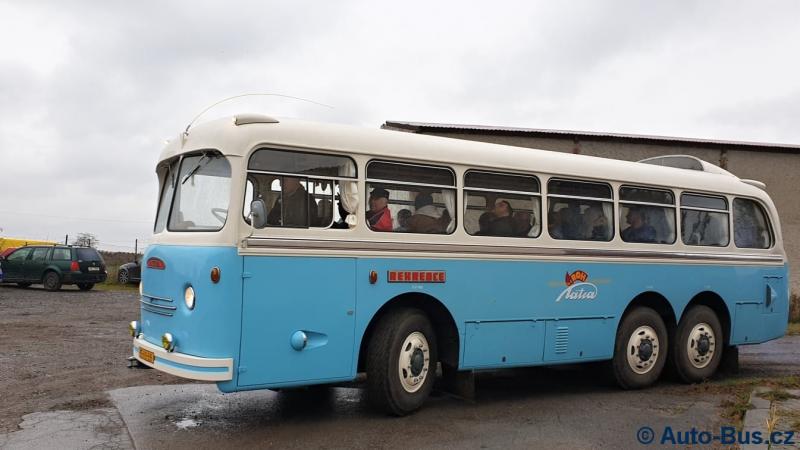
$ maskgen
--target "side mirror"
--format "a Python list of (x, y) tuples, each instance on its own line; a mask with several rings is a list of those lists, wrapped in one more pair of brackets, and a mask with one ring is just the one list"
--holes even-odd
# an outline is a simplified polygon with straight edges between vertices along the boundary
[(250, 211), (251, 222), (254, 228), (260, 229), (265, 227), (267, 224), (267, 215), (265, 202), (261, 199), (258, 199), (251, 202), (250, 208), (251, 212)]

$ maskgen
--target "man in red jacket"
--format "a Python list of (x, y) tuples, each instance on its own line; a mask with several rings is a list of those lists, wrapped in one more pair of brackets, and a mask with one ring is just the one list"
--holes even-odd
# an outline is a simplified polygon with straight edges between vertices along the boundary
[(375, 231), (393, 231), (393, 224), (390, 210), (388, 207), (389, 192), (385, 189), (377, 187), (370, 193), (369, 202), (369, 210), (366, 215), (367, 221), (370, 228)]

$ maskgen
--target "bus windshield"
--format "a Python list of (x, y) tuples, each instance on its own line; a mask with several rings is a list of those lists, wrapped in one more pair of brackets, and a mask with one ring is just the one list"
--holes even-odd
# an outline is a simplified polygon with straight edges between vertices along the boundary
[(229, 162), (221, 155), (208, 153), (183, 158), (177, 176), (174, 180), (174, 197), (167, 227), (169, 231), (218, 231), (223, 227), (227, 219), (230, 193), (231, 177), (231, 170)]

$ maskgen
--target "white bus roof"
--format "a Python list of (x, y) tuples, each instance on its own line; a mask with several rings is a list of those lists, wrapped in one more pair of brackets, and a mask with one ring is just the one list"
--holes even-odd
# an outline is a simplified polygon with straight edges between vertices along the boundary
[(238, 115), (240, 124), (236, 125), (236, 117), (223, 118), (199, 124), (169, 143), (162, 152), (159, 161), (166, 160), (182, 153), (214, 148), (229, 157), (246, 157), (256, 146), (265, 145), (322, 150), (385, 159), (397, 159), (448, 165), (461, 165), (471, 167), (557, 175), (558, 176), (670, 187), (691, 190), (732, 194), (761, 198), (771, 203), (764, 191), (720, 169), (716, 172), (682, 169), (650, 164), (589, 156), (416, 134), (382, 129), (284, 119), (257, 120), (257, 115)]

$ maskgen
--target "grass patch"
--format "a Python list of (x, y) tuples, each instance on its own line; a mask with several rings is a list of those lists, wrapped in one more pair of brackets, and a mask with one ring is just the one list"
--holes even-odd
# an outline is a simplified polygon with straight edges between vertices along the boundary
[(758, 396), (771, 402), (778, 401), (786, 401), (784, 400), (799, 398), (791, 394), (784, 390), (780, 389), (774, 389), (769, 391), (758, 394)]
[(800, 297), (796, 294), (792, 294), (790, 298), (789, 313), (789, 321), (796, 323), (800, 322)]
[(106, 282), (102, 283), (95, 284), (94, 290), (101, 291), (115, 291), (134, 292), (138, 292), (138, 284), (132, 284), (124, 285), (114, 282)]
[(794, 322), (788, 324), (787, 335), (800, 335), (800, 322)]

